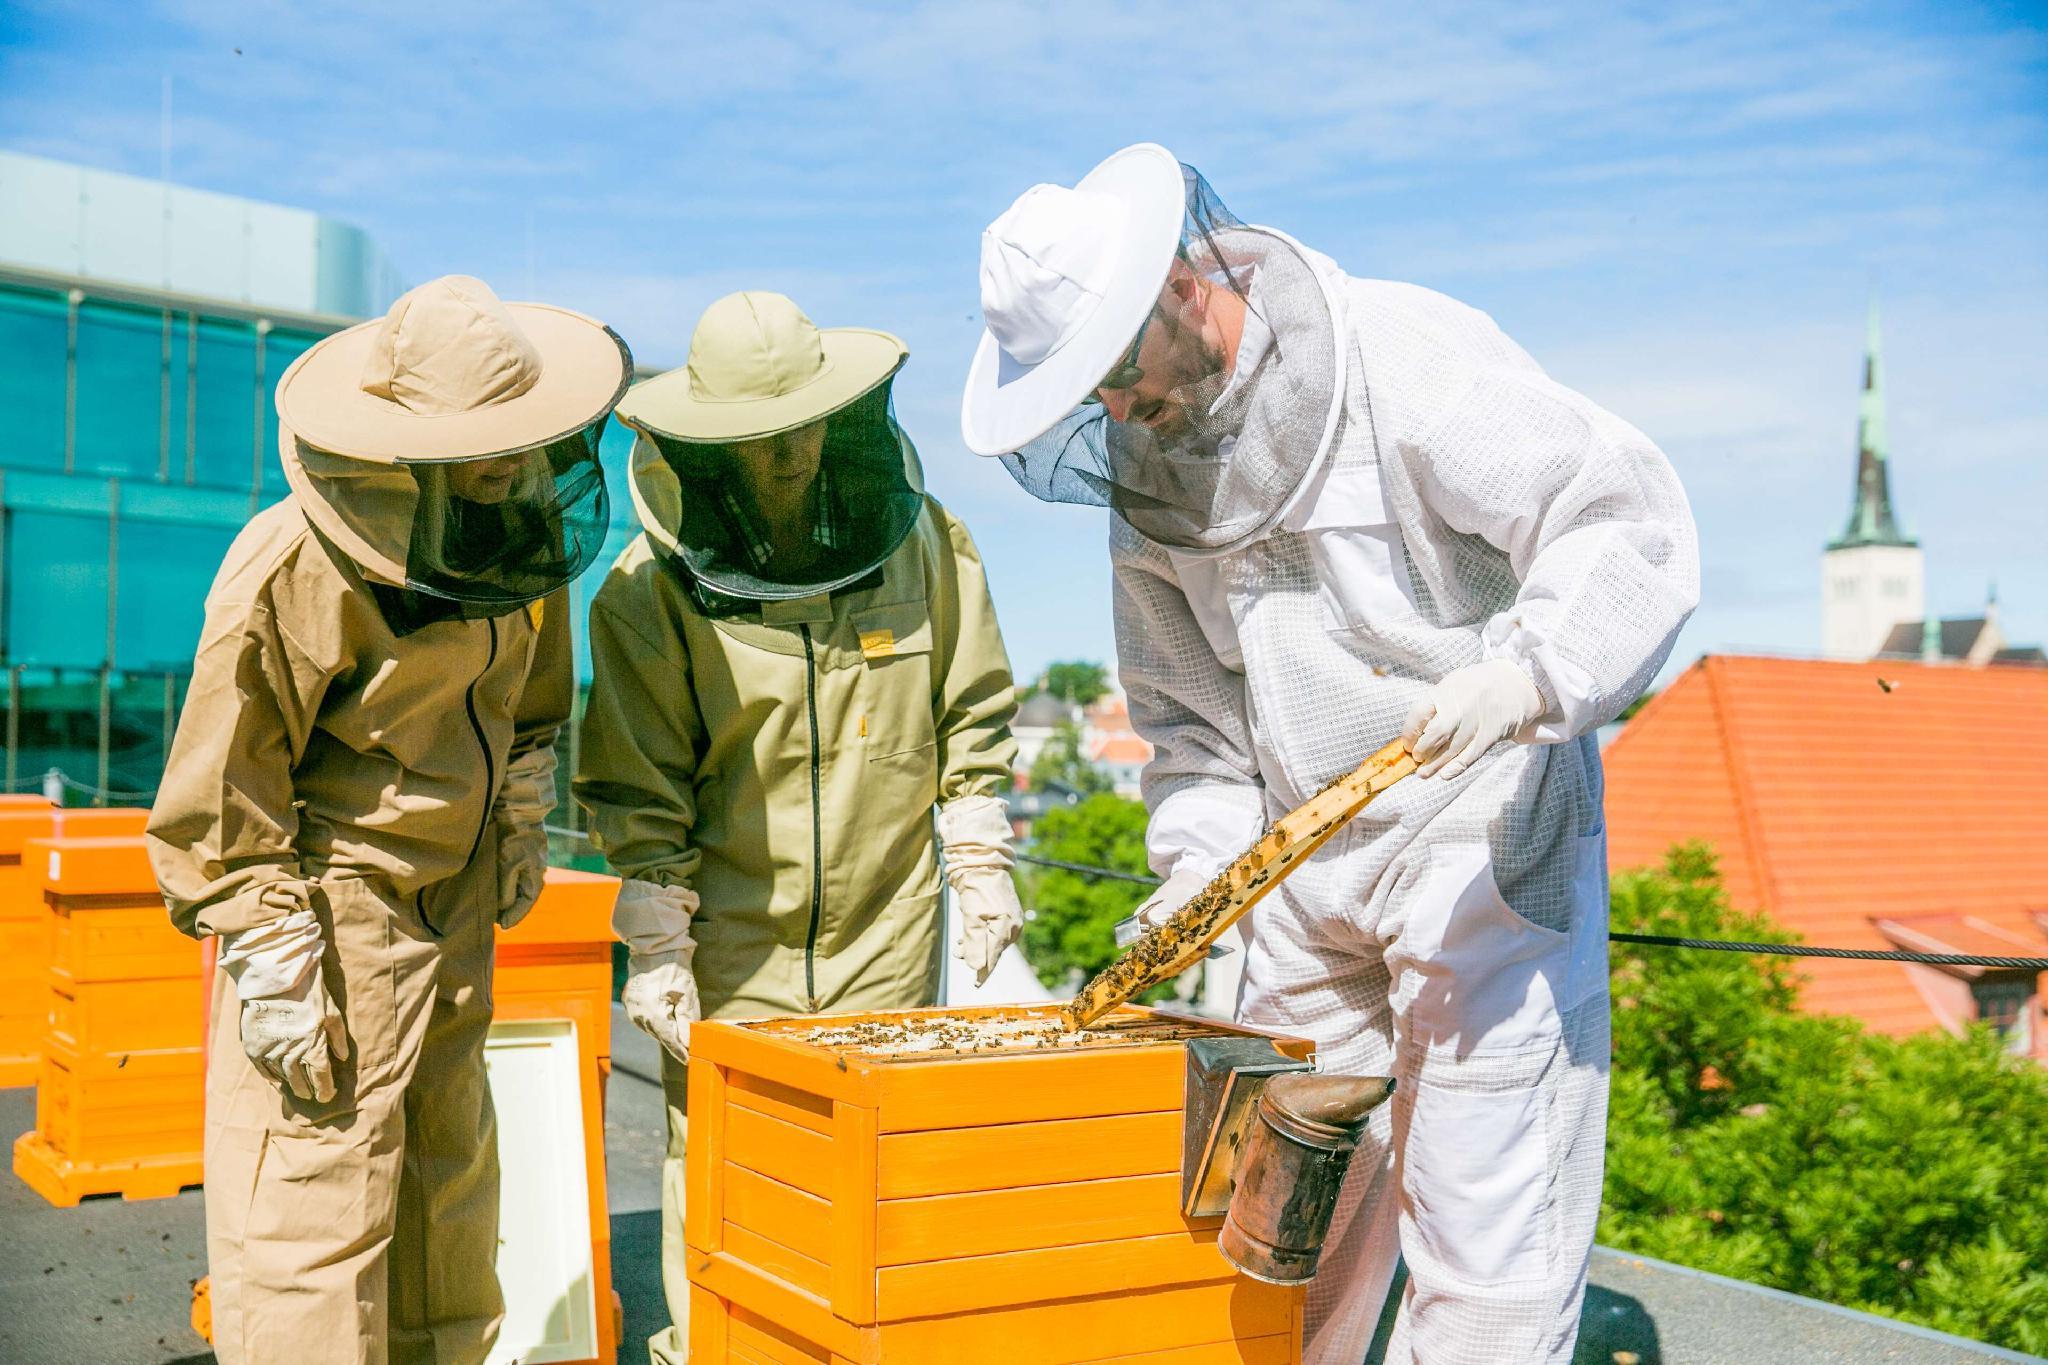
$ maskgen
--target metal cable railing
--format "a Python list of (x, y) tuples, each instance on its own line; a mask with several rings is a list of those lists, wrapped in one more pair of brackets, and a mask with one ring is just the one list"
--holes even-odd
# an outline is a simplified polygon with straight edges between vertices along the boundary
[[(1610, 931), (1609, 942), (1649, 946), (1809, 958), (1878, 961), (1937, 966), (1971, 966), (2003, 970), (2048, 971), (2048, 957), (1955, 954), (1719, 940)], [(1152, 876), (1019, 852), (1017, 862), (1104, 880), (1112, 880), (1144, 886), (1158, 886), (1161, 880)], [(65, 788), (105, 801), (146, 801), (153, 798), (154, 792), (125, 792), (104, 790), (57, 773)], [(543, 826), (549, 835), (578, 840), (589, 837), (586, 831), (550, 824)]]
[[(1688, 949), (1741, 952), (1760, 955), (1881, 961), (1940, 966), (1974, 966), (1998, 969), (2048, 971), (2048, 957), (2003, 956), (1914, 952), (1905, 950), (1852, 949), (1800, 944), (1781, 944), (1701, 939), (1677, 936), (1609, 932), (1610, 942)], [(1027, 854), (1016, 855), (1019, 862), (1107, 880), (1115, 880), (1151, 886), (1160, 885), (1159, 878)]]

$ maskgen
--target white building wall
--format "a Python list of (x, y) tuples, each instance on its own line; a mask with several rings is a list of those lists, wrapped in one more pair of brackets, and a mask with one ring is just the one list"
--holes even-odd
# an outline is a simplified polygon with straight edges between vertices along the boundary
[(1822, 611), (1822, 651), (1825, 658), (1841, 660), (1866, 660), (1876, 653), (1893, 627), (1901, 622), (1919, 620), (1925, 617), (1924, 556), (1918, 547), (1869, 545), (1827, 551), (1823, 556)]
[(398, 280), (381, 253), (362, 231), (306, 211), (10, 152), (0, 152), (0, 261), (39, 271), (301, 313), (358, 316), (381, 312), (399, 291)]

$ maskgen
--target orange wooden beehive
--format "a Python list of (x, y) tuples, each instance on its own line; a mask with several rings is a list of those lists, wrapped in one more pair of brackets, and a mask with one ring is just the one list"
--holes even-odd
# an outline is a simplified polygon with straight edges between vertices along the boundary
[(40, 870), (23, 863), (23, 852), (28, 840), (61, 835), (140, 835), (147, 818), (146, 810), (126, 808), (82, 810), (59, 810), (40, 798), (16, 797), (0, 806), (0, 1088), (36, 1083), (51, 999), (48, 984), (52, 930), (50, 912), (43, 898)]
[(0, 1087), (28, 1085), (35, 1081), (47, 1011), (48, 990), (44, 979), (48, 964), (50, 932), (42, 899), (21, 859), (26, 840), (51, 834), (55, 810), (45, 802), (39, 809), (23, 800), (0, 808)]
[(50, 952), (46, 986), (47, 1024), (38, 1078), (37, 1128), (16, 1141), (15, 1173), (52, 1203), (69, 1207), (86, 1195), (118, 1192), (129, 1198), (164, 1197), (200, 1180), (204, 1001), (201, 945), (171, 927), (140, 837), (70, 837), (29, 840), (23, 866), (36, 879), (50, 918)]
[[(1302, 1290), (1257, 1282), (1234, 1271), (1214, 1246), (1221, 1218), (1189, 1220), (1180, 1212), (1185, 1040), (1247, 1032), (1211, 1022), (1124, 1006), (1078, 1042), (1057, 1042), (1056, 1006), (932, 1010), (692, 1025), (686, 1225), (691, 1293), (690, 1346), (694, 1365), (754, 1362), (794, 1365), (1082, 1364), (1280, 1365), (1300, 1359)], [(1008, 1031), (1018, 1042), (906, 1052), (862, 1037), (863, 1033)], [(1306, 1058), (1306, 1040), (1278, 1040), (1283, 1053)]]
[(604, 1092), (611, 1068), (610, 1040), (612, 965), (610, 913), (617, 894), (617, 878), (550, 867), (540, 899), (519, 926), (496, 934), (493, 995), (495, 1021), (571, 1019), (577, 1028), (584, 1156), (590, 1211), (592, 1284), (597, 1294), (598, 1363), (616, 1359), (620, 1324), (612, 1283), (604, 1134)]

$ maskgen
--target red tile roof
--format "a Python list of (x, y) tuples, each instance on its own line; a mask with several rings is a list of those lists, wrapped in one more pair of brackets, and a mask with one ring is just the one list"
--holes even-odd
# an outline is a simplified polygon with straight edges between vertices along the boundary
[[(1605, 751), (1610, 859), (1615, 868), (1654, 865), (1674, 841), (1701, 837), (1717, 846), (1730, 894), (1738, 905), (1765, 911), (1813, 943), (1846, 947), (1895, 948), (1876, 920), (1889, 920), (1987, 951), (1995, 941), (2004, 955), (2048, 956), (2048, 932), (2036, 917), (2048, 907), (2048, 671), (1893, 662), (1850, 663), (1728, 656), (1703, 658), (1640, 712)], [(1940, 1021), (1900, 964), (1807, 960), (1804, 1002), (1815, 1010), (1853, 1014), (1886, 1033), (1916, 1032)]]
[(1091, 756), (1094, 762), (1142, 765), (1151, 759), (1153, 750), (1149, 743), (1134, 733), (1110, 733), (1099, 737)]

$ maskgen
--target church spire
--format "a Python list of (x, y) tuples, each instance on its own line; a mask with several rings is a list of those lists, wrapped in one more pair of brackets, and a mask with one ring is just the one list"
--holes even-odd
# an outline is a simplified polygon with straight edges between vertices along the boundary
[(1881, 344), (1878, 305), (1874, 293), (1869, 304), (1864, 379), (1859, 405), (1857, 475), (1850, 516), (1843, 533), (1828, 545), (1831, 550), (1867, 545), (1913, 546), (1918, 544), (1900, 530), (1889, 499), (1888, 444), (1882, 382)]

